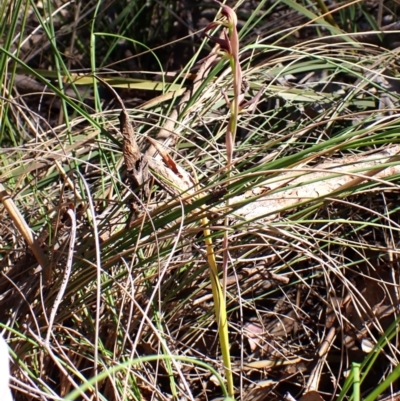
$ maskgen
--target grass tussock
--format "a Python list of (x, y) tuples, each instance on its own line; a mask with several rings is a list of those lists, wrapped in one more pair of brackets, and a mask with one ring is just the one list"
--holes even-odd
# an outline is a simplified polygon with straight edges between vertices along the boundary
[(0, 47), (0, 326), (11, 353), (11, 384), (14, 400), (204, 400), (220, 398), (246, 400), (316, 399), (369, 400), (398, 393), (399, 213), (399, 41), (398, 5), (394, 2), (268, 1), (230, 1), (222, 10), (220, 2), (154, 1), (64, 3), (50, 0), (37, 3), (18, 0), (1, 2)]

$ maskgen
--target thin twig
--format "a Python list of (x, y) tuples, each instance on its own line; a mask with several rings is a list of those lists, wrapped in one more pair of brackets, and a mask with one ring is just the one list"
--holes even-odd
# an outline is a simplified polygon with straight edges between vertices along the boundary
[(18, 230), (26, 241), (28, 246), (31, 250), (40, 266), (42, 267), (44, 282), (47, 284), (51, 276), (50, 266), (48, 260), (40, 246), (34, 237), (30, 228), (20, 212), (12, 199), (7, 192), (4, 186), (0, 182), (0, 200), (4, 205), (8, 212), (11, 218), (17, 227)]
[(69, 251), (63, 280), (62, 281), (61, 286), (55, 300), (50, 316), (47, 333), (46, 337), (45, 342), (49, 349), (50, 338), (52, 331), (56, 314), (64, 296), (71, 272), (72, 266), (74, 247), (75, 249), (76, 229), (76, 221), (75, 214), (72, 209), (68, 209), (67, 212), (71, 220), (71, 229)]

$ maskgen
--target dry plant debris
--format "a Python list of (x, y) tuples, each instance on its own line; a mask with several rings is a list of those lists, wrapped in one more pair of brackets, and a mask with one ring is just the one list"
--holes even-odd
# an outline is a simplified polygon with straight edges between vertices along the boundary
[[(316, 2), (266, 1), (229, 2), (236, 13), (240, 47), (235, 49), (235, 59), (243, 86), (233, 86), (230, 67), (197, 29), (213, 21), (219, 6), (213, 2), (147, 2), (142, 27), (130, 36), (130, 22), (139, 14), (138, 3), (104, 3), (95, 18), (96, 3), (53, 3), (51, 16), (43, 5), (22, 4), (18, 11), (19, 30), (1, 31), (9, 39), (0, 45), (5, 69), (1, 71), (0, 125), (2, 145), (0, 156), (1, 201), (0, 242), (0, 322), (13, 354), (11, 386), (16, 400), (61, 399), (87, 383), (81, 399), (214, 399), (222, 395), (220, 376), (223, 372), (207, 264), (203, 219), (207, 217), (218, 269), (229, 266), (225, 283), (235, 395), (240, 400), (321, 400), (339, 396), (351, 361), (360, 362), (378, 356), (361, 386), (366, 396), (398, 366), (397, 325), (399, 294), (399, 157), (398, 8), (389, 0), (380, 14), (377, 2), (342, 3), (324, 2), (334, 23), (322, 18)], [(225, 141), (226, 127), (232, 123), (225, 99), (237, 96), (251, 107), (239, 115), (234, 144)], [(129, 40), (143, 34), (153, 49), (165, 40), (168, 28), (174, 35), (191, 33), (190, 39), (133, 58), (145, 48)], [(97, 89), (90, 66), (117, 93)], [(149, 82), (156, 91), (132, 90), (134, 79)], [(80, 67), (88, 83), (80, 87), (72, 74)], [(398, 398), (397, 382), (383, 394), (386, 399)], [(91, 386), (86, 380), (110, 370), (114, 372)], [(229, 35), (215, 40), (233, 54)], [(169, 71), (155, 71), (156, 57), (162, 57)], [(232, 145), (231, 176), (226, 173), (226, 153)], [(393, 325), (392, 338), (383, 345), (384, 332)], [(17, 53), (17, 31), (23, 45)], [(363, 24), (374, 21), (380, 29)], [(38, 266), (51, 268), (49, 275)]]

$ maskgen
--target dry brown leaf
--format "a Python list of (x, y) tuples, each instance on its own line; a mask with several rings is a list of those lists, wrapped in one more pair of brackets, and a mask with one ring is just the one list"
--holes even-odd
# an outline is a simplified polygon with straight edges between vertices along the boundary
[(311, 391), (303, 395), (299, 401), (324, 401), (324, 399), (320, 396), (318, 392), (314, 391)]
[(120, 114), (119, 118), (120, 122), (120, 130), (122, 134), (124, 142), (123, 147), (123, 154), (125, 163), (128, 171), (135, 171), (137, 164), (141, 159), (141, 154), (138, 146), (136, 141), (132, 126), (131, 126), (127, 112), (123, 109)]
[(130, 178), (134, 187), (139, 187), (143, 185), (147, 182), (148, 177), (147, 164), (143, 158), (136, 141), (133, 129), (129, 120), (129, 115), (123, 107), (119, 117), (120, 121), (120, 128), (123, 138), (123, 151), (124, 161)]
[(142, 155), (136, 141), (134, 132), (130, 122), (129, 115), (122, 100), (113, 87), (104, 80), (96, 76), (97, 79), (110, 90), (121, 107), (121, 112), (119, 117), (120, 123), (120, 130), (123, 137), (123, 151), (124, 161), (127, 169), (128, 175), (134, 190), (138, 187), (142, 187), (146, 195), (148, 194), (147, 182), (148, 180), (148, 166), (146, 160)]
[[(353, 156), (335, 161), (322, 163), (312, 168), (293, 168), (292, 172), (285, 172), (281, 175), (263, 183), (260, 187), (267, 189), (266, 194), (258, 199), (236, 210), (237, 214), (248, 220), (257, 218), (265, 214), (270, 214), (264, 219), (270, 221), (277, 217), (277, 212), (281, 209), (296, 205), (300, 202), (330, 195), (334, 196), (337, 191), (351, 188), (367, 180), (380, 179), (400, 173), (400, 165), (393, 165), (389, 167), (379, 167), (385, 163), (391, 163), (400, 160), (400, 145), (396, 145), (368, 156)], [(242, 203), (249, 195), (248, 190), (245, 194), (233, 198), (231, 204), (234, 208), (235, 203)], [(294, 187), (275, 193), (271, 192), (289, 185)], [(365, 170), (365, 172), (349, 173), (349, 170)], [(315, 183), (310, 181), (321, 180)], [(331, 176), (338, 173), (336, 177)], [(312, 182), (308, 184), (304, 182)]]
[(178, 175), (161, 161), (151, 158), (148, 161), (148, 165), (155, 177), (162, 186), (169, 192), (174, 196), (184, 196), (184, 200), (190, 203), (191, 201), (191, 195), (193, 192), (193, 185), (189, 176), (179, 165), (176, 165), (178, 170), (181, 173)]
[(292, 365), (301, 362), (301, 358), (293, 358), (295, 359), (291, 359), (269, 360), (265, 360), (255, 361), (244, 364), (244, 368), (247, 369), (270, 369), (276, 367), (288, 365)]
[(157, 141), (150, 137), (146, 137), (147, 140), (154, 146), (156, 150), (161, 156), (164, 162), (175, 174), (179, 175), (179, 173), (177, 165), (173, 159), (171, 158), (166, 150), (163, 145), (162, 145)]
[(264, 332), (263, 328), (260, 324), (248, 322), (244, 326), (243, 330), (246, 335), (247, 336), (251, 351), (254, 352), (260, 345), (261, 336)]
[(270, 392), (272, 386), (276, 385), (276, 381), (268, 379), (269, 380), (264, 380), (256, 382), (254, 386), (255, 387), (250, 388), (243, 396), (243, 401), (262, 401), (269, 398), (266, 398)]

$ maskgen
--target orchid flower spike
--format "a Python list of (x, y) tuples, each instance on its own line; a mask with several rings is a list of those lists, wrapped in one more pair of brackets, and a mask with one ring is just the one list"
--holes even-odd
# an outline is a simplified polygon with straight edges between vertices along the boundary
[(237, 26), (237, 17), (235, 12), (230, 7), (225, 5), (221, 3), (217, 0), (213, 0), (218, 4), (219, 4), (222, 9), (221, 14), (226, 17), (228, 21), (226, 25), (227, 25), (229, 29), (235, 29), (233, 28)]
[[(213, 0), (222, 7), (221, 14), (225, 17), (227, 21), (215, 21), (208, 24), (205, 29), (204, 33), (210, 40), (219, 45), (221, 49), (231, 56), (234, 56), (234, 52), (238, 52), (238, 43), (236, 27), (237, 23), (237, 17), (235, 12), (229, 7), (223, 4), (216, 0)], [(223, 38), (208, 35), (207, 32), (221, 25), (227, 28), (229, 36), (224, 29)]]

